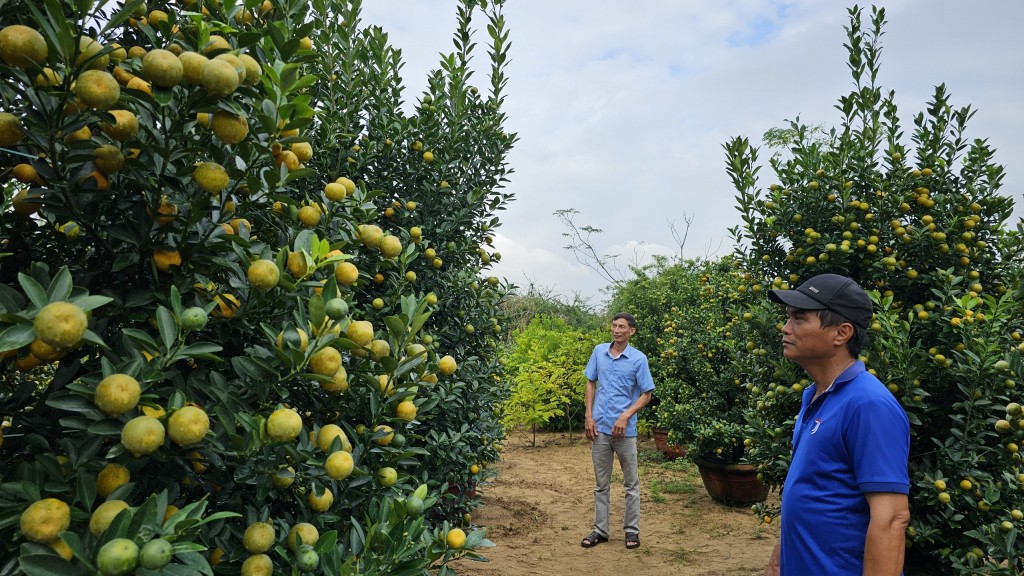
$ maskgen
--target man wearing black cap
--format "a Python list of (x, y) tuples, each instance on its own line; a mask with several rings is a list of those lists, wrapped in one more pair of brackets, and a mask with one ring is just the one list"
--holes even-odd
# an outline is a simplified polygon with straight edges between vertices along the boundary
[(765, 571), (766, 576), (843, 575), (900, 575), (903, 564), (906, 527), (909, 521), (908, 492), (909, 421), (903, 409), (886, 387), (857, 360), (874, 311), (869, 297), (852, 279), (828, 273), (813, 277), (794, 290), (770, 290), (769, 299), (786, 306), (787, 320), (781, 332), (784, 356), (802, 366), (816, 384), (805, 391), (793, 435), (793, 453), (782, 496), (780, 540)]

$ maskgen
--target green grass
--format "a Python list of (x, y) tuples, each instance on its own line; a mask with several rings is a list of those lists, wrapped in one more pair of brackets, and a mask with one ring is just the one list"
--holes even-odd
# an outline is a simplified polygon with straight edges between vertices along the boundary
[(660, 452), (652, 450), (642, 450), (638, 456), (641, 460), (641, 476), (648, 481), (648, 497), (654, 502), (664, 504), (667, 500), (666, 495), (692, 494), (702, 489), (702, 484), (697, 469), (692, 463), (685, 459), (671, 460), (665, 460)]
[(696, 549), (680, 549), (674, 551), (672, 555), (675, 562), (685, 565), (690, 565), (698, 556)]
[(641, 468), (647, 465), (656, 465), (665, 462), (665, 459), (661, 452), (657, 450), (646, 448), (639, 448), (637, 454), (638, 464)]
[(689, 494), (694, 492), (697, 487), (692, 482), (690, 479), (655, 479), (651, 481), (651, 489), (656, 490), (661, 493), (670, 494)]
[(688, 475), (694, 475), (699, 473), (693, 463), (685, 459), (678, 459), (671, 461), (664, 461), (659, 465), (662, 469), (674, 472), (686, 473)]

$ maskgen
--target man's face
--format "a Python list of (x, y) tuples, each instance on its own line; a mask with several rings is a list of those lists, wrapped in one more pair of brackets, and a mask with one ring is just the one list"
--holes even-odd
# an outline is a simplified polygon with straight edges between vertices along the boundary
[(783, 327), (782, 334), (783, 353), (786, 358), (802, 365), (806, 362), (828, 358), (834, 351), (833, 341), (838, 326), (821, 327), (820, 321), (817, 310), (806, 310), (789, 307), (787, 311), (787, 321)]
[(628, 322), (624, 319), (620, 318), (612, 322), (612, 327), (611, 329), (614, 342), (619, 343), (623, 343), (628, 342), (629, 338), (635, 333), (635, 328), (630, 327)]

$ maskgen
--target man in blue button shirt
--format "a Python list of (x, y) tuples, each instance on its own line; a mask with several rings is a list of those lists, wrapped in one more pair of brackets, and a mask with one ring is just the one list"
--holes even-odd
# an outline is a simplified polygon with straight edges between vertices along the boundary
[(768, 576), (828, 575), (833, 576), (896, 576), (902, 573), (906, 529), (909, 521), (908, 492), (909, 422), (905, 412), (889, 390), (857, 360), (874, 312), (870, 298), (851, 278), (826, 273), (808, 280), (795, 290), (771, 290), (768, 298), (786, 306), (787, 320), (782, 330), (783, 355), (803, 367), (815, 384), (804, 393), (794, 429), (792, 458), (782, 494), (780, 540), (764, 573)]
[(650, 402), (654, 385), (647, 358), (643, 353), (629, 345), (629, 339), (636, 331), (636, 322), (631, 314), (619, 313), (612, 318), (612, 342), (599, 344), (595, 347), (585, 370), (587, 381), (585, 397), (586, 412), (585, 431), (592, 444), (592, 457), (595, 474), (595, 511), (593, 531), (581, 541), (581, 545), (588, 548), (607, 541), (609, 536), (609, 495), (614, 456), (618, 455), (625, 491), (624, 531), (626, 549), (639, 548), (640, 492), (637, 459), (637, 413)]

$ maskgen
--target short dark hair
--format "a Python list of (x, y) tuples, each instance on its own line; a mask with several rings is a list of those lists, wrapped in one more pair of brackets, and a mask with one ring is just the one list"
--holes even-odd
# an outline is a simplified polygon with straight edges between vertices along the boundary
[(613, 315), (612, 322), (619, 319), (623, 319), (627, 321), (628, 325), (632, 328), (636, 328), (636, 323), (635, 319), (630, 313), (620, 312)]
[(867, 330), (838, 313), (828, 309), (820, 309), (815, 311), (818, 315), (820, 327), (838, 326), (844, 323), (849, 323), (853, 327), (854, 332), (850, 339), (846, 342), (847, 349), (854, 358), (858, 357), (861, 351), (867, 342), (868, 336)]

